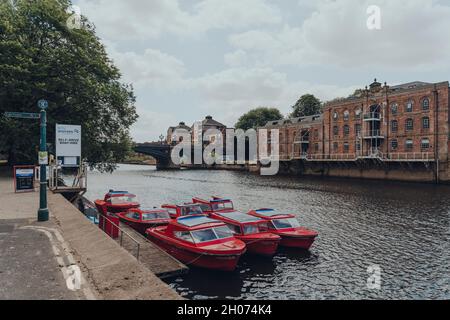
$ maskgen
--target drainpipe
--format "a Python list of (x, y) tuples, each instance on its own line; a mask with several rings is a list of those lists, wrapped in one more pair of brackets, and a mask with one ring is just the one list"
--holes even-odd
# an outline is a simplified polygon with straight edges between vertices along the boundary
[(435, 174), (436, 184), (440, 184), (440, 176), (439, 172), (440, 168), (439, 151), (439, 138), (438, 140), (439, 134), (439, 97), (437, 87), (435, 83), (433, 92), (434, 96), (435, 104), (435, 130), (434, 134), (435, 144), (435, 152), (436, 166), (436, 170)]

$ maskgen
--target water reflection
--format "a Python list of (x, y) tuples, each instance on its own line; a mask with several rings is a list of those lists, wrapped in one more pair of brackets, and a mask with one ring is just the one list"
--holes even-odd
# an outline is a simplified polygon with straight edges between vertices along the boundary
[[(158, 172), (151, 167), (123, 166), (114, 175), (94, 173), (90, 175), (88, 197), (94, 199), (102, 197), (109, 188), (126, 189), (137, 194), (144, 207), (151, 207), (166, 203), (183, 203), (198, 195), (219, 195), (232, 198), (241, 211), (264, 207), (271, 207), (296, 214), (303, 225), (319, 231), (320, 235), (310, 253), (287, 249), (281, 250), (272, 260), (252, 257), (243, 258), (236, 273), (226, 274), (193, 269), (188, 276), (170, 281), (170, 285), (188, 298), (279, 299), (371, 299), (386, 298), (411, 299), (450, 298), (449, 285), (450, 187), (442, 186), (387, 182), (288, 177), (265, 177), (237, 172), (213, 171), (180, 171)], [(367, 289), (367, 268), (375, 263), (382, 268), (382, 289), (377, 292)]]

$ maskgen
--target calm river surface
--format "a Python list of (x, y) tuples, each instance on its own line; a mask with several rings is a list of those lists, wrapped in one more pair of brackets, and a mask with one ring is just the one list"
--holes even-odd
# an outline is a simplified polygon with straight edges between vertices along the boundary
[[(302, 225), (319, 231), (320, 235), (310, 252), (282, 249), (273, 259), (244, 257), (240, 262), (238, 270), (233, 273), (221, 273), (192, 269), (188, 275), (170, 280), (169, 284), (182, 295), (192, 299), (450, 299), (450, 187), (414, 184), (344, 180), (317, 179), (294, 177), (263, 177), (246, 173), (218, 171), (156, 171), (153, 167), (123, 165), (113, 174), (90, 173), (88, 198), (92, 200), (103, 197), (109, 189), (125, 189), (137, 194), (143, 207), (159, 206), (163, 203), (183, 203), (198, 195), (218, 195), (232, 198), (237, 209), (245, 212), (252, 208), (271, 207), (295, 213)], [(370, 290), (367, 285), (369, 275), (366, 270), (372, 265), (379, 265), (381, 269), (381, 290)]]

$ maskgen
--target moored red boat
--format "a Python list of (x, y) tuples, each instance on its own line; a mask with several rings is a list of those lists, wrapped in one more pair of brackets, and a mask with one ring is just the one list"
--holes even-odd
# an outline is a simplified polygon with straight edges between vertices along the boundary
[(171, 218), (174, 219), (185, 216), (198, 215), (203, 215), (204, 213), (201, 208), (202, 207), (198, 204), (193, 203), (189, 204), (177, 205), (168, 204), (162, 205), (162, 208), (168, 211)]
[(210, 214), (211, 218), (224, 222), (233, 232), (235, 237), (245, 243), (249, 253), (267, 256), (273, 256), (276, 252), (281, 239), (281, 237), (268, 231), (267, 221), (257, 217), (235, 211), (225, 211), (221, 212), (215, 212)]
[(214, 212), (227, 211), (234, 211), (234, 206), (233, 202), (229, 199), (222, 198), (214, 196), (209, 199), (205, 199), (198, 197), (192, 199), (194, 203), (200, 205), (203, 212), (209, 214)]
[(294, 215), (281, 213), (273, 209), (260, 209), (258, 210), (254, 210), (249, 212), (250, 215), (266, 220), (268, 223), (268, 230), (273, 233), (281, 237), (280, 246), (299, 248), (309, 250), (313, 244), (318, 235), (318, 232), (301, 227)]
[(115, 214), (128, 211), (130, 209), (134, 208), (138, 208), (141, 206), (137, 200), (136, 195), (132, 194), (127, 191), (115, 191), (111, 190), (105, 195), (104, 200), (96, 200), (95, 204), (99, 212), (104, 215), (108, 213), (113, 213)]
[(174, 257), (187, 265), (192, 265), (198, 267), (224, 271), (234, 271), (240, 258), (246, 251), (246, 246), (242, 241), (235, 238), (228, 227), (222, 222), (211, 219), (203, 215), (188, 216), (181, 217), (171, 221), (168, 226), (164, 226), (155, 228), (151, 228), (146, 231), (147, 238), (152, 241)]
[(142, 210), (138, 208), (134, 208), (127, 211), (118, 214), (121, 223), (125, 223), (135, 230), (143, 235), (145, 235), (146, 230), (152, 227), (156, 227), (168, 224), (171, 220), (171, 219), (167, 210), (162, 209)]

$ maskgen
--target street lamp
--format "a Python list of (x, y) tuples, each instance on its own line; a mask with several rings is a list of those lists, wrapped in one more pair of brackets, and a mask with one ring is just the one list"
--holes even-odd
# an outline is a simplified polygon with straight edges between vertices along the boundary
[(163, 137), (165, 136), (161, 134), (159, 137), (161, 144), (163, 143), (165, 137)]
[(45, 100), (41, 100), (37, 103), (40, 110), (40, 150), (39, 154), (40, 176), (40, 208), (38, 212), (38, 222), (45, 222), (49, 220), (49, 211), (47, 205), (47, 186), (46, 167), (48, 164), (48, 157), (46, 141), (46, 129), (47, 123), (46, 114), (46, 110), (48, 107), (48, 102)]

